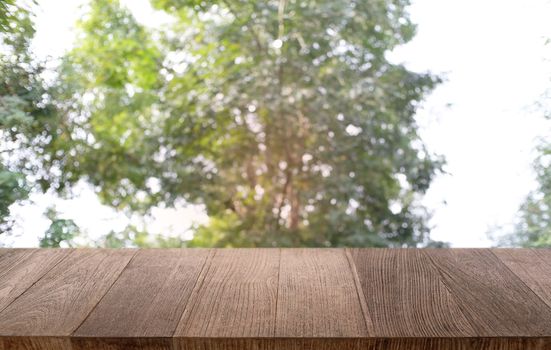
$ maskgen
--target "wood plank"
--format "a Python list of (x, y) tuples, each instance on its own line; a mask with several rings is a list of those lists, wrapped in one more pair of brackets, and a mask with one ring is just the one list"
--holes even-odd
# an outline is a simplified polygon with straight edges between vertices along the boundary
[(69, 251), (65, 250), (29, 249), (2, 249), (0, 257), (0, 312), (3, 310), (52, 268), (68, 255)]
[(275, 350), (445, 350), (546, 350), (551, 349), (551, 339), (519, 338), (480, 338), (476, 337), (470, 338), (459, 337), (441, 338), (399, 338), (389, 337), (387, 338), (362, 338), (358, 339), (340, 338), (318, 338), (292, 339), (278, 338), (262, 339), (208, 338), (204, 339), (198, 338), (186, 339), (185, 347), (176, 347), (175, 350)]
[(358, 290), (344, 249), (284, 249), (281, 254), (281, 264), (279, 280), (276, 332), (276, 337), (359, 337), (367, 335), (366, 321), (363, 314)]
[(133, 349), (162, 350), (376, 350), (475, 349), (492, 350), (551, 349), (551, 250), (429, 249), (425, 250), (353, 249), (294, 249), (166, 250), (42, 250), (0, 249), (0, 303), (6, 304), (0, 315), (0, 350), (120, 350)]
[(454, 299), (440, 279), (438, 272), (429, 261), (419, 250), (411, 249), (349, 249), (351, 254), (366, 301), (368, 315), (373, 325), (373, 335), (377, 337), (443, 337), (456, 336), (460, 337), (476, 335)]
[(0, 338), (0, 349), (2, 349), (2, 338), (6, 345), (5, 349), (14, 350), (70, 350), (72, 345), (72, 349), (91, 350), (234, 350), (375, 350), (443, 350), (546, 350), (551, 348), (551, 339), (517, 338), (374, 338), (359, 339), (327, 338), (294, 339), (270, 338), (180, 338), (182, 346), (172, 347), (170, 338), (120, 338), (114, 339), (108, 338), (94, 339), (79, 337), (70, 342), (68, 338), (44, 337), (27, 337), (23, 341), (15, 337)]
[(363, 339), (360, 340), (360, 350), (423, 350), (461, 350), (547, 350), (551, 348), (551, 339), (521, 338), (510, 338), (506, 337), (500, 338), (485, 338), (477, 337), (467, 338), (461, 337), (439, 338), (391, 338)]
[[(72, 350), (70, 339), (67, 337), (6, 337), (4, 338), (0, 338), (0, 343), (4, 343), (5, 349), (14, 350)], [(0, 349), (2, 348), (0, 345)]]
[(210, 338), (180, 338), (176, 344), (174, 350), (369, 350), (376, 348), (366, 347), (359, 348), (360, 340), (356, 338), (219, 338), (214, 337)]
[(530, 249), (496, 249), (492, 252), (514, 273), (537, 295), (551, 308), (551, 250), (545, 249), (532, 250)]
[(71, 251), (68, 256), (0, 313), (0, 336), (68, 336), (80, 325), (115, 281), (136, 251), (134, 250), (80, 249)]
[(547, 336), (551, 335), (551, 309), (540, 299), (488, 249), (458, 249), (448, 250), (432, 249), (423, 251), (439, 270), (443, 281), (457, 301), (461, 309), (479, 336), (496, 336), (507, 337), (524, 336), (528, 337)]
[(141, 337), (106, 338), (99, 338), (73, 337), (71, 340), (72, 350), (172, 350), (173, 348), (171, 338)]
[(126, 337), (171, 337), (174, 332), (210, 251), (203, 249), (165, 249), (163, 250), (140, 250), (132, 260), (113, 286), (82, 325), (75, 331), (74, 335), (80, 337), (105, 337), (109, 338)]
[(280, 254), (279, 249), (219, 249), (207, 263), (174, 335), (176, 337), (270, 337), (274, 335), (277, 291), (277, 285)]

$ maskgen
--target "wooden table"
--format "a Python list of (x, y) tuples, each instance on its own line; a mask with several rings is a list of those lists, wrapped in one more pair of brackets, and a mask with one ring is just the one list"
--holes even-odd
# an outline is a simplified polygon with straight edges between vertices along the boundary
[(0, 249), (0, 349), (118, 349), (176, 349), (205, 350), (256, 349), (261, 350), (284, 349), (458, 349), (551, 349), (551, 250), (500, 249), (219, 249), (105, 250), (101, 249)]

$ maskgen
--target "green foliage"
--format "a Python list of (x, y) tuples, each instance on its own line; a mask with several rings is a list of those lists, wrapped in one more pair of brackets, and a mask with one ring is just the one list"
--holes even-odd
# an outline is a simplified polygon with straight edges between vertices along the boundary
[(497, 243), (500, 246), (527, 247), (551, 247), (551, 144), (545, 143), (539, 147), (539, 155), (534, 164), (534, 168), (536, 172), (538, 184), (538, 189), (529, 194), (520, 208), (512, 231), (498, 238)]
[(0, 3), (0, 30), (1, 40), (4, 46), (5, 45), (4, 49), (13, 49), (12, 53), (19, 54), (28, 52), (28, 47), (30, 43), (30, 39), (33, 37), (35, 32), (30, 12), (28, 6), (34, 4), (34, 1), (27, 2), (27, 6), (23, 6), (14, 0), (5, 0)]
[(8, 207), (17, 201), (27, 198), (29, 190), (25, 182), (24, 176), (21, 174), (5, 170), (0, 168), (0, 232), (8, 231), (11, 227), (11, 223), (9, 219), (10, 212)]
[(42, 248), (76, 247), (75, 246), (74, 238), (80, 235), (80, 230), (73, 220), (59, 218), (59, 214), (53, 207), (49, 207), (44, 214), (51, 222), (49, 227), (46, 231), (44, 235), (40, 240), (39, 245)]
[(29, 9), (19, 5), (13, 1), (3, 1), (0, 6), (0, 80), (0, 232), (7, 232), (10, 228), (9, 221), (9, 206), (16, 202), (27, 198), (31, 186), (28, 182), (27, 175), (32, 174), (36, 180), (43, 171), (39, 164), (39, 157), (33, 162), (33, 154), (37, 151), (42, 153), (46, 147), (50, 124), (53, 116), (52, 109), (46, 98), (46, 89), (40, 75), (43, 69), (41, 65), (34, 60), (29, 50), (30, 42), (34, 34), (34, 29)]
[(11, 95), (5, 104), (6, 125), (15, 123), (14, 135), (26, 135), (22, 145), (38, 159), (30, 169), (25, 161), (11, 166), (35, 177), (43, 189), (52, 188), (62, 193), (82, 179), (92, 184), (103, 202), (129, 213), (146, 213), (153, 205), (173, 206), (178, 200), (205, 205), (210, 222), (197, 228), (192, 242), (152, 240), (143, 231), (133, 228), (109, 235), (103, 245), (112, 246), (174, 245), (207, 246), (412, 246), (429, 243), (426, 211), (418, 203), (443, 161), (428, 153), (419, 137), (414, 116), (418, 105), (440, 80), (429, 74), (418, 74), (387, 61), (386, 53), (411, 39), (415, 31), (405, 10), (408, 0), (301, 1), (297, 0), (239, 1), (152, 0), (153, 6), (173, 16), (174, 22), (157, 30), (142, 27), (117, 0), (91, 0), (88, 13), (79, 23), (80, 32), (76, 46), (64, 58), (54, 85), (45, 92), (38, 78), (32, 88), (43, 98), (26, 100), (19, 94)]
[[(527, 195), (518, 212), (514, 220), (514, 224), (512, 229), (497, 228), (490, 232), (490, 237), (493, 238), (498, 246), (523, 247), (551, 247), (551, 142), (548, 137), (543, 137), (537, 149), (537, 156), (533, 164), (533, 168), (536, 176), (537, 184), (537, 188)], [(543, 116), (547, 121), (551, 121), (551, 88), (544, 93), (536, 104), (537, 109), (542, 112)]]
[[(414, 30), (404, 11), (405, 1), (306, 2), (292, 1), (206, 3), (159, 1), (154, 5), (176, 15), (177, 22), (167, 31), (153, 34), (164, 39), (154, 43), (150, 35), (115, 1), (94, 1), (89, 16), (81, 23), (82, 39), (65, 62), (62, 88), (73, 95), (70, 105), (83, 121), (73, 121), (82, 136), (75, 157), (65, 157), (63, 172), (74, 175), (69, 181), (85, 177), (98, 187), (102, 200), (118, 208), (145, 209), (159, 202), (169, 206), (181, 199), (206, 205), (211, 223), (199, 228), (191, 245), (242, 246), (350, 246), (414, 245), (427, 240), (426, 215), (416, 200), (427, 188), (440, 163), (429, 156), (420, 141), (413, 116), (418, 103), (437, 81), (433, 76), (413, 73), (386, 60), (385, 53), (396, 45), (411, 40)], [(150, 181), (159, 182), (160, 188), (149, 186)]]
[[(89, 14), (79, 23), (83, 36), (76, 46), (65, 58), (60, 70), (60, 77), (55, 88), (56, 97), (69, 120), (67, 128), (55, 144), (57, 156), (52, 159), (62, 170), (60, 181), (65, 188), (84, 178), (96, 187), (102, 200), (116, 208), (138, 210), (148, 209), (153, 203), (153, 194), (145, 188), (152, 164), (149, 159), (156, 148), (158, 133), (154, 134), (157, 122), (154, 107), (158, 99), (156, 90), (159, 86), (160, 55), (148, 34), (135, 20), (126, 9), (121, 8), (117, 1), (103, 1), (91, 2)], [(145, 189), (145, 198), (142, 203), (138, 198), (138, 189)]]
[(112, 231), (104, 237), (96, 242), (96, 246), (106, 248), (121, 248), (126, 247), (149, 248), (182, 248), (187, 246), (186, 242), (177, 237), (167, 237), (160, 235), (151, 235), (147, 230), (141, 229), (133, 225), (128, 225), (123, 231), (119, 232)]

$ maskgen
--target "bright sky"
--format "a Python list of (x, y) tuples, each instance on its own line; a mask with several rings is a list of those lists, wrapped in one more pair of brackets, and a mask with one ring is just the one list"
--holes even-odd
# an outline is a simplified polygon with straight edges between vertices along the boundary
[[(494, 225), (509, 225), (525, 195), (536, 186), (530, 166), (538, 137), (551, 134), (549, 126), (533, 106), (543, 92), (551, 86), (551, 60), (551, 47), (545, 44), (545, 38), (551, 38), (551, 2), (547, 0), (462, 0), (414, 0), (410, 10), (412, 20), (418, 24), (418, 33), (414, 40), (389, 55), (392, 60), (405, 63), (409, 69), (445, 74), (446, 80), (427, 100), (418, 116), (423, 138), (431, 151), (445, 155), (447, 159), (447, 174), (436, 179), (423, 202), (433, 213), (432, 238), (449, 242), (455, 247), (482, 247), (492, 245), (485, 233)], [(100, 236), (112, 229), (122, 229), (127, 222), (111, 209), (101, 205), (90, 190), (83, 185), (79, 196), (73, 200), (54, 200), (52, 195), (32, 195), (33, 204), (14, 206), (13, 211), (19, 218), (19, 225), (14, 236), (0, 236), (0, 245), (35, 246), (49, 223), (42, 216), (44, 209), (54, 201), (60, 211), (94, 236)], [(38, 14), (35, 47), (39, 55), (58, 57), (72, 44), (74, 21), (79, 17), (81, 0), (38, 0), (41, 8)], [(155, 219), (149, 228), (156, 233), (186, 234), (192, 221), (202, 222), (207, 219), (199, 208), (186, 208), (182, 205), (178, 210), (159, 209), (154, 211)], [(147, 0), (123, 1), (132, 9), (138, 20), (152, 26), (164, 19), (159, 15), (152, 15)]]

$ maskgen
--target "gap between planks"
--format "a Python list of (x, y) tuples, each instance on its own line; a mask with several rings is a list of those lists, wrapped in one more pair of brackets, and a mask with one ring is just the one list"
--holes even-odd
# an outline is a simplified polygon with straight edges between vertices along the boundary
[(364, 319), (366, 327), (368, 334), (374, 334), (374, 327), (373, 322), (369, 314), (364, 292), (361, 286), (361, 283), (357, 271), (355, 263), (351, 254), (349, 248), (345, 248), (345, 253), (354, 282), (356, 289), (357, 296), (362, 310), (362, 314), (364, 315)]
[(77, 326), (72, 330), (71, 335), (72, 337), (74, 334), (85, 321), (89, 318), (92, 313), (113, 287), (118, 280), (129, 265), (136, 256), (139, 250), (135, 249), (131, 257), (125, 265), (120, 271), (120, 272), (106, 291), (99, 299), (97, 303), (93, 306), (89, 312)]
[[(51, 271), (58, 265), (65, 260), (72, 254), (74, 253), (74, 249), (64, 254), (60, 259), (38, 276), (38, 278), (28, 286), (21, 291), (14, 299), (9, 302), (3, 307), (0, 309), (0, 313), (6, 309), (36, 284), (45, 276)], [(37, 255), (39, 251), (43, 251), (48, 249), (42, 249), (36, 248), (38, 249), (32, 249), (32, 252), (23, 260), (26, 261), (32, 258)], [(26, 248), (17, 248), (15, 249), (11, 249), (5, 252), (5, 254), (15, 251), (23, 251), (28, 249)]]
[[(524, 279), (523, 279), (507, 264), (503, 261), (502, 257), (498, 255), (492, 250), (489, 251), (501, 262), (502, 265), (508, 270), (517, 278), (518, 282), (519, 282), (527, 288), (535, 297), (539, 299), (545, 304), (549, 311), (550, 313), (551, 311), (551, 307), (546, 300), (542, 299), (542, 297), (537, 293), (526, 283)], [(536, 254), (534, 255), (539, 259), (541, 264), (547, 265), (547, 263)]]

